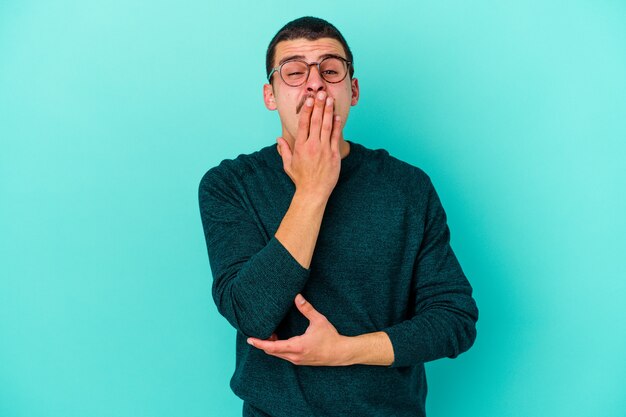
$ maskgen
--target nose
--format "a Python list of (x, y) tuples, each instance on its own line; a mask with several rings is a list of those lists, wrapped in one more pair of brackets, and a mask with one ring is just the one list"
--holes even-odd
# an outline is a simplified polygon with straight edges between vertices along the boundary
[(319, 72), (317, 65), (311, 65), (309, 68), (309, 73), (308, 78), (306, 83), (306, 87), (308, 92), (316, 93), (316, 92), (326, 90), (326, 83)]

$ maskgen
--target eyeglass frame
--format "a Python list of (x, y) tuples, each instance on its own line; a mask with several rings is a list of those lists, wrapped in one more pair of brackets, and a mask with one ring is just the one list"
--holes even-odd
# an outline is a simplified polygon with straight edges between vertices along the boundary
[[(271, 83), (271, 78), (274, 73), (277, 72), (282, 80), (287, 86), (294, 87), (298, 87), (306, 83), (310, 75), (310, 66), (317, 66), (318, 72), (324, 81), (332, 84), (336, 84), (341, 82), (345, 80), (350, 71), (350, 66), (352, 62), (340, 56), (336, 55), (330, 55), (325, 57), (318, 62), (313, 62), (309, 63), (302, 59), (296, 58), (287, 60), (282, 63), (277, 67), (271, 69), (271, 71), (268, 76), (268, 83)], [(302, 83), (294, 86), (286, 82), (283, 77), (281, 71), (282, 67), (286, 64), (294, 61), (298, 61), (303, 63), (307, 65), (307, 75)], [(327, 60), (333, 58), (341, 60), (346, 64), (346, 73), (342, 79), (338, 81), (328, 81), (322, 74), (320, 66), (323, 61)]]

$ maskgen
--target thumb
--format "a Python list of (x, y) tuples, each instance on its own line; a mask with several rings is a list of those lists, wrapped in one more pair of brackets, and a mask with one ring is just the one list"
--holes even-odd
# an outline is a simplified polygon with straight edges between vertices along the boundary
[(283, 137), (277, 138), (278, 149), (283, 161), (283, 166), (286, 172), (287, 168), (291, 166), (292, 153), (289, 144)]
[(301, 294), (298, 294), (295, 299), (295, 303), (299, 311), (310, 321), (319, 320), (320, 318), (324, 318), (326, 317), (313, 308), (313, 306), (308, 302), (307, 302)]

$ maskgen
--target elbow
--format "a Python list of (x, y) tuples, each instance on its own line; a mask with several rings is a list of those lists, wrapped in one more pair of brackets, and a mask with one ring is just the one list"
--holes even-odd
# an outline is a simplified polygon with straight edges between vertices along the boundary
[(475, 322), (471, 321), (464, 326), (462, 333), (460, 337), (459, 350), (458, 354), (468, 351), (473, 345), (475, 341), (477, 336), (477, 332)]
[(267, 339), (271, 337), (272, 333), (274, 333), (277, 326), (258, 319), (254, 319), (247, 317), (238, 321), (237, 325), (234, 327), (244, 335), (244, 336), (257, 338), (263, 340)]
[(213, 297), (219, 313), (226, 318), (233, 327), (247, 337), (253, 337), (261, 339), (268, 339), (274, 332), (278, 324), (274, 322), (267, 312), (259, 311), (259, 304), (251, 302), (256, 298), (241, 294), (233, 289), (233, 285), (219, 291), (214, 286), (213, 293)]
[(464, 313), (458, 316), (456, 330), (453, 354), (448, 357), (454, 358), (470, 349), (473, 345), (476, 339), (477, 335), (476, 323), (478, 318), (478, 312), (475, 308), (469, 313)]

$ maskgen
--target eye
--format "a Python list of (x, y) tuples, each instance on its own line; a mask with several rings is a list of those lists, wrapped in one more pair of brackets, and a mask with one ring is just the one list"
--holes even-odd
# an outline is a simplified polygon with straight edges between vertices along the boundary
[(308, 69), (307, 64), (301, 61), (295, 60), (293, 61), (289, 61), (285, 62), (282, 66), (281, 73), (284, 78), (292, 80), (297, 80), (302, 78), (305, 76)]

